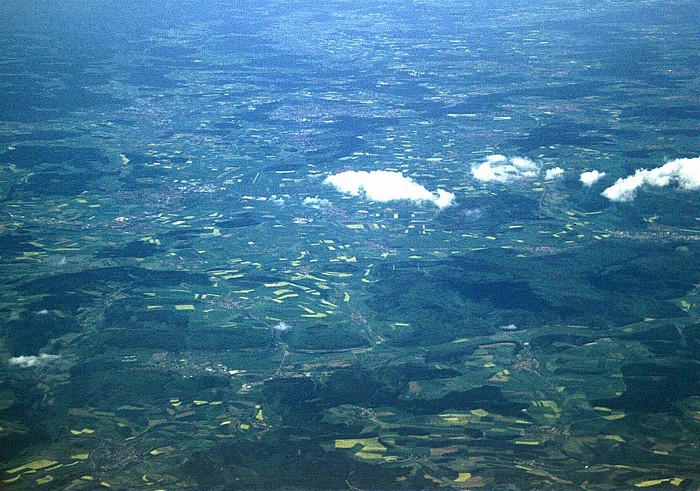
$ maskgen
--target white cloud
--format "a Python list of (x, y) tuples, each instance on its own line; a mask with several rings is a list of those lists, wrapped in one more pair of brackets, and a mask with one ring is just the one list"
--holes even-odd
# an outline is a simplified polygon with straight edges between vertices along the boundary
[(630, 201), (634, 199), (639, 188), (646, 186), (664, 187), (673, 184), (684, 190), (700, 190), (700, 157), (691, 158), (677, 159), (669, 162), (662, 166), (650, 170), (646, 169), (639, 169), (633, 175), (619, 179), (614, 184), (603, 191), (602, 195), (613, 201)]
[(544, 179), (547, 180), (552, 180), (557, 179), (562, 177), (565, 171), (559, 167), (554, 167), (556, 168), (546, 169)]
[(28, 368), (56, 360), (61, 357), (58, 355), (52, 355), (43, 353), (38, 356), (33, 355), (29, 356), (23, 356), (13, 357), (8, 360), (8, 364), (21, 367), (22, 368)]
[(580, 174), (580, 180), (585, 186), (590, 187), (596, 182), (605, 176), (607, 174), (604, 172), (600, 172), (597, 170), (590, 171), (584, 172)]
[(541, 168), (538, 164), (526, 158), (520, 157), (513, 157), (509, 158), (502, 155), (491, 155), (486, 157), (486, 162), (472, 166), (471, 173), (478, 180), (488, 182), (497, 182), (504, 183), (526, 179), (538, 179)]
[(332, 204), (328, 199), (316, 197), (307, 197), (303, 200), (302, 205), (309, 206), (313, 208), (318, 209), (331, 206)]
[(452, 193), (441, 189), (437, 189), (437, 196), (435, 196), (433, 201), (438, 208), (443, 209), (449, 206), (451, 206), (456, 196)]
[(283, 321), (280, 321), (280, 322), (273, 326), (272, 329), (276, 331), (282, 332), (291, 329), (291, 325), (290, 325)]
[(440, 208), (444, 208), (451, 205), (455, 197), (453, 193), (440, 189), (436, 193), (432, 193), (409, 177), (405, 177), (401, 172), (389, 171), (346, 171), (338, 174), (329, 176), (323, 182), (333, 186), (340, 192), (356, 196), (363, 194), (370, 200), (384, 202), (396, 200), (408, 200), (416, 202), (431, 202)]
[(269, 199), (275, 204), (279, 206), (283, 206), (285, 205), (285, 201), (284, 198), (276, 195), (272, 195)]

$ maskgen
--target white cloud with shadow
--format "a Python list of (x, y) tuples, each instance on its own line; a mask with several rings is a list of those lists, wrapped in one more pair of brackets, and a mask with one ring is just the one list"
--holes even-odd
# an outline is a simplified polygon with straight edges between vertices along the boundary
[(580, 180), (584, 186), (590, 187), (596, 182), (605, 176), (606, 174), (605, 172), (601, 172), (597, 170), (593, 170), (591, 171), (587, 171), (580, 174)]
[(472, 166), (471, 171), (472, 176), (476, 179), (483, 182), (490, 182), (507, 183), (520, 180), (535, 179), (539, 178), (541, 166), (528, 158), (520, 157), (507, 157), (499, 154), (486, 156), (486, 161)]
[(324, 184), (331, 185), (337, 190), (342, 193), (354, 196), (364, 195), (372, 201), (385, 202), (399, 200), (406, 200), (418, 203), (429, 202), (442, 209), (452, 205), (455, 197), (453, 193), (440, 189), (435, 192), (430, 191), (409, 177), (404, 176), (401, 172), (376, 170), (377, 171), (347, 171), (329, 176), (324, 180)]
[(639, 190), (645, 187), (663, 187), (674, 185), (679, 189), (686, 190), (700, 190), (700, 157), (677, 159), (669, 162), (662, 166), (650, 170), (646, 169), (639, 169), (632, 175), (617, 180), (614, 184), (603, 191), (601, 194), (612, 201), (621, 202), (633, 201)]
[(29, 368), (45, 364), (46, 363), (54, 361), (60, 358), (60, 355), (52, 355), (44, 353), (37, 356), (35, 355), (26, 355), (14, 357), (8, 359), (8, 364), (13, 366), (17, 366), (21, 368)]
[(302, 204), (309, 207), (317, 209), (329, 208), (332, 204), (328, 199), (316, 197), (307, 197), (303, 200)]
[(547, 169), (545, 172), (544, 179), (548, 181), (562, 178), (564, 173), (565, 173), (564, 169), (563, 169), (559, 167), (553, 167), (555, 168)]

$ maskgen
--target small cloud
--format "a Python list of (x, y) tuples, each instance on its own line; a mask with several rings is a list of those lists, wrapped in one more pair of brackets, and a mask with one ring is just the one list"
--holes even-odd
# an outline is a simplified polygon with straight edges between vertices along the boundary
[(519, 180), (530, 179), (538, 179), (541, 168), (538, 164), (529, 159), (522, 157), (513, 157), (509, 158), (502, 155), (491, 155), (487, 157), (485, 162), (472, 166), (471, 172), (474, 178), (480, 181), (506, 183)]
[(441, 189), (437, 189), (437, 197), (434, 197), (433, 201), (438, 208), (443, 209), (449, 206), (451, 206), (456, 196), (452, 193)]
[(309, 206), (313, 208), (318, 209), (330, 207), (333, 204), (327, 199), (316, 197), (307, 197), (303, 200), (302, 205)]
[(580, 180), (585, 186), (590, 187), (596, 182), (605, 176), (607, 174), (604, 172), (600, 172), (597, 170), (590, 171), (584, 172), (580, 174)]
[(13, 357), (8, 360), (8, 364), (22, 368), (28, 368), (33, 367), (47, 363), (58, 359), (61, 357), (58, 355), (52, 355), (43, 353), (38, 356), (33, 355), (29, 356), (23, 356)]
[(650, 170), (646, 169), (639, 169), (632, 175), (617, 180), (614, 185), (609, 187), (603, 191), (602, 195), (611, 200), (620, 202), (631, 201), (635, 198), (639, 189), (644, 186), (664, 187), (674, 184), (679, 188), (685, 190), (700, 190), (700, 157), (678, 159), (671, 161), (662, 166)]
[(282, 332), (291, 329), (291, 325), (290, 325), (283, 321), (280, 321), (280, 322), (273, 326), (272, 328), (273, 330)]
[(551, 180), (558, 179), (562, 177), (565, 171), (562, 168), (558, 167), (554, 167), (556, 168), (546, 169), (544, 179), (547, 180)]
[(290, 325), (283, 321), (281, 321), (272, 327), (272, 331), (273, 337), (276, 342), (281, 341), (282, 337), (286, 333), (291, 329), (291, 325)]
[(276, 195), (273, 195), (269, 197), (270, 201), (279, 206), (283, 206), (285, 205), (285, 201), (284, 198)]
[(436, 193), (432, 193), (409, 177), (405, 177), (401, 172), (389, 171), (346, 171), (338, 174), (329, 176), (324, 180), (325, 184), (332, 185), (340, 192), (354, 196), (365, 195), (369, 200), (384, 202), (399, 200), (408, 200), (416, 202), (430, 202), (442, 209), (452, 204), (455, 197), (453, 193), (440, 189)]

